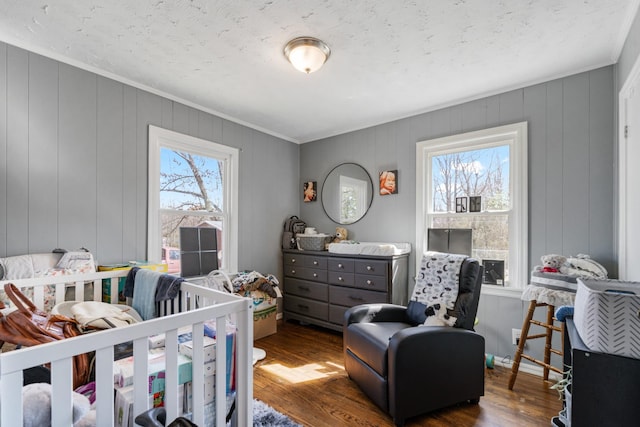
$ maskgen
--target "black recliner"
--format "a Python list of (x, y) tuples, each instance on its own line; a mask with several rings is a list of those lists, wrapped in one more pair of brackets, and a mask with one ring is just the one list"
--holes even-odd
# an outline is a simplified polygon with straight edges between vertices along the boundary
[(426, 304), (411, 300), (406, 307), (392, 304), (365, 304), (350, 308), (345, 314), (343, 330), (345, 368), (350, 378), (383, 410), (392, 416), (396, 426), (402, 426), (407, 418), (466, 401), (477, 403), (484, 392), (484, 363), (485, 349), (484, 338), (473, 330), (478, 306), (483, 270), (476, 259), (466, 258), (460, 268), (458, 296), (453, 310), (448, 313), (458, 318), (454, 326), (424, 326)]

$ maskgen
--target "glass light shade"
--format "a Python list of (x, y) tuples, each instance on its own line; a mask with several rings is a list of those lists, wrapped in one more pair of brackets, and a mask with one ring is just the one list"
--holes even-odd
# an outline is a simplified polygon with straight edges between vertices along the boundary
[(326, 44), (317, 39), (309, 37), (301, 37), (290, 41), (284, 48), (284, 54), (294, 67), (300, 71), (308, 74), (318, 70), (326, 61), (330, 54), (330, 50)]

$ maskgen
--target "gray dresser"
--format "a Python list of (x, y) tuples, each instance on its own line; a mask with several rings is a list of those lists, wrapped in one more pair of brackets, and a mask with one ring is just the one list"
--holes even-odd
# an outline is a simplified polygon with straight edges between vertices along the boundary
[(408, 267), (408, 254), (389, 256), (348, 255), (330, 253), (326, 251), (313, 251), (283, 250), (284, 278), (283, 288), (284, 300), (284, 320), (292, 319), (318, 325), (341, 332), (344, 312), (350, 307), (366, 303), (390, 303), (407, 305)]

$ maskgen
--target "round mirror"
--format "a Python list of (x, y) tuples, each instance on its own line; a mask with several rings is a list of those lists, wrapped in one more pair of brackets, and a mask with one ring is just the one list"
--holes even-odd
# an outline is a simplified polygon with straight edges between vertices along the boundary
[(323, 207), (328, 217), (333, 221), (340, 224), (352, 224), (363, 218), (372, 203), (373, 197), (373, 184), (371, 178), (365, 169), (360, 165), (353, 163), (345, 163), (337, 166), (327, 175), (322, 188), (321, 198)]

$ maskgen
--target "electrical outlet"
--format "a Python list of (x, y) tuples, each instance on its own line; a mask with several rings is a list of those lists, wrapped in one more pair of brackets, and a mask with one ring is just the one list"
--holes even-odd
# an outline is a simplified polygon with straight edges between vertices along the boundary
[(515, 345), (519, 345), (519, 341), (521, 336), (521, 329), (514, 329), (516, 328), (512, 329), (512, 344)]

